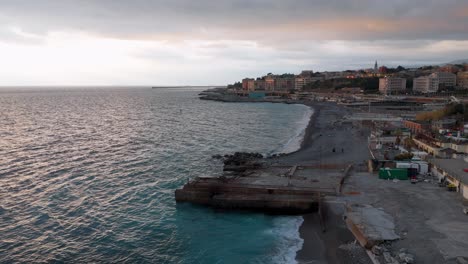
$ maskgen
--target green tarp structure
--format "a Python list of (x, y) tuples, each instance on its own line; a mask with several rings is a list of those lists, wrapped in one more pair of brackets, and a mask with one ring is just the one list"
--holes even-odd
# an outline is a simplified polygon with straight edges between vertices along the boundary
[(393, 179), (404, 180), (408, 180), (408, 169), (404, 168), (381, 168), (379, 171), (379, 178), (382, 179)]

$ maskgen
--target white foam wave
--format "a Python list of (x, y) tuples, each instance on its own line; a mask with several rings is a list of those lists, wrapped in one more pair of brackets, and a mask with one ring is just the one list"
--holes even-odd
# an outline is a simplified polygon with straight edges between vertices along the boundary
[(296, 123), (296, 129), (292, 137), (279, 149), (278, 153), (290, 153), (299, 150), (304, 139), (305, 133), (311, 117), (313, 115), (314, 111), (313, 109), (307, 106), (303, 105), (300, 105), (307, 109), (304, 113), (301, 119), (299, 119)]
[(302, 216), (293, 216), (289, 217), (278, 217), (275, 221), (275, 226), (272, 231), (273, 235), (278, 239), (278, 246), (275, 248), (277, 249), (272, 257), (272, 263), (283, 263), (297, 264), (296, 257), (297, 252), (302, 249), (303, 244), (303, 240), (300, 236), (299, 229), (302, 224), (304, 220)]

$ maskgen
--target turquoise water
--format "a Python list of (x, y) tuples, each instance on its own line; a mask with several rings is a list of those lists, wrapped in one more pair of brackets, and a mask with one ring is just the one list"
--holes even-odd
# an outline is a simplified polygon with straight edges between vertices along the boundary
[(211, 209), (184, 204), (175, 205), (174, 190), (180, 187), (190, 178), (203, 175), (220, 175), (222, 163), (212, 159), (211, 155), (230, 153), (237, 151), (253, 151), (268, 154), (296, 150), (312, 110), (300, 105), (223, 103), (198, 100), (197, 94), (201, 90), (185, 89), (112, 88), (24, 89), (0, 89), (0, 234), (0, 262), (68, 262), (187, 263), (283, 263), (294, 262), (295, 252), (303, 245), (297, 231), (303, 217), (266, 216), (262, 214), (221, 212)]

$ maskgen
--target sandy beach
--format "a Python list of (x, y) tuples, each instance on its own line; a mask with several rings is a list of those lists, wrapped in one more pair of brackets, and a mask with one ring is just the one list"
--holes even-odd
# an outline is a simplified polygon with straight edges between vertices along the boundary
[[(366, 141), (366, 131), (354, 127), (350, 124), (341, 124), (342, 119), (349, 111), (340, 106), (329, 103), (316, 103), (312, 102), (305, 104), (315, 110), (306, 129), (301, 148), (295, 152), (278, 159), (281, 164), (310, 164), (319, 162), (331, 164), (342, 163), (360, 163), (369, 158)], [(303, 248), (297, 253), (296, 260), (300, 263), (370, 263), (365, 254), (364, 249), (357, 247), (351, 256), (348, 251), (338, 249), (342, 245), (354, 241), (354, 237), (346, 227), (340, 212), (326, 207), (324, 213), (326, 221), (326, 231), (323, 233), (319, 220), (318, 214), (315, 213), (304, 215), (304, 221), (300, 229), (300, 236), (304, 241)]]

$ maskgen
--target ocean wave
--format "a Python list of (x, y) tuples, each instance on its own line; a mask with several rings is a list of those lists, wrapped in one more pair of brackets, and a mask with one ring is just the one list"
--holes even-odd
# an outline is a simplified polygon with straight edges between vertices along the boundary
[(299, 229), (302, 224), (304, 220), (302, 216), (292, 216), (288, 217), (279, 217), (274, 220), (274, 227), (272, 231), (274, 235), (278, 238), (278, 244), (277, 249), (275, 253), (272, 257), (272, 263), (280, 263), (297, 264), (296, 255), (298, 251), (302, 249), (303, 244), (303, 240), (300, 236)]
[(296, 151), (300, 149), (302, 142), (303, 142), (307, 127), (314, 112), (315, 111), (311, 108), (307, 106), (303, 105), (300, 105), (307, 109), (303, 114), (302, 118), (297, 121), (296, 124), (296, 129), (292, 136), (281, 147), (274, 152), (279, 153), (291, 153)]

